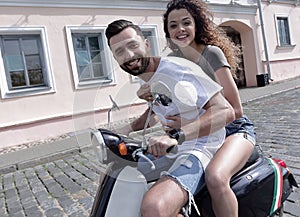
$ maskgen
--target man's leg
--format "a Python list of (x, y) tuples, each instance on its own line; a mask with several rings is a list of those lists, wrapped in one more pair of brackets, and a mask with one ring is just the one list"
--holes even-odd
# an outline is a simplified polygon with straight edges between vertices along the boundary
[(192, 204), (192, 196), (200, 190), (200, 187), (204, 185), (204, 173), (203, 168), (201, 163), (197, 157), (191, 154), (181, 154), (175, 161), (171, 168), (167, 172), (163, 172), (162, 176), (152, 188), (145, 194), (142, 204), (141, 208), (143, 217), (166, 217), (183, 216), (178, 214), (181, 210), (182, 207), (186, 207), (187, 212)]
[(147, 192), (143, 199), (141, 209), (143, 217), (168, 217), (183, 216), (178, 214), (183, 206), (184, 207), (188, 200), (188, 195), (187, 191), (182, 188), (175, 180), (169, 177), (164, 176)]

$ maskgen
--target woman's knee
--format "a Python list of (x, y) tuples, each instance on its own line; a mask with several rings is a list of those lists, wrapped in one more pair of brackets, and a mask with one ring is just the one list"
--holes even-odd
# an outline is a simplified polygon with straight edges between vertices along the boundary
[(205, 172), (205, 180), (206, 184), (209, 189), (217, 189), (215, 190), (228, 186), (228, 183), (230, 179), (230, 175), (225, 173), (224, 171), (221, 171), (213, 167), (207, 167), (207, 168)]

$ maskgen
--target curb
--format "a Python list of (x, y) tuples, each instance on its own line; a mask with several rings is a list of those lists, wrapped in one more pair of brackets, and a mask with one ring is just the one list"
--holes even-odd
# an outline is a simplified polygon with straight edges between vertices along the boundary
[(283, 93), (290, 91), (295, 90), (300, 88), (300, 84), (299, 86), (297, 86), (290, 88), (282, 90), (272, 93), (264, 95), (262, 95), (258, 97), (256, 97), (252, 99), (247, 100), (242, 102), (242, 105), (246, 105), (251, 102), (259, 100), (263, 98), (269, 97)]
[(0, 173), (4, 174), (31, 167), (35, 166), (55, 160), (60, 159), (67, 156), (87, 150), (91, 148), (89, 133), (91, 131), (85, 131), (80, 133), (74, 134), (68, 138), (48, 143), (41, 144), (36, 146), (4, 154), (0, 155)]

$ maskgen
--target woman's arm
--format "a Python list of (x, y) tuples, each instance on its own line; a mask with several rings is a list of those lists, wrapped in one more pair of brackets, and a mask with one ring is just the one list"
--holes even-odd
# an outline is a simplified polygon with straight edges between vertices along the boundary
[(238, 89), (232, 76), (229, 68), (225, 67), (221, 67), (223, 68), (218, 69), (214, 74), (217, 82), (223, 87), (223, 94), (226, 99), (230, 104), (233, 108), (235, 116), (234, 120), (235, 119), (237, 119), (243, 116), (243, 110)]

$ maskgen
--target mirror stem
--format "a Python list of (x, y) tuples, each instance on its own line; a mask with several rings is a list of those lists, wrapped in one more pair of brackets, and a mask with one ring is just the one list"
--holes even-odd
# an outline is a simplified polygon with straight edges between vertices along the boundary
[(150, 108), (148, 113), (147, 118), (145, 122), (145, 123), (142, 135), (143, 140), (142, 143), (142, 148), (146, 148), (147, 146), (147, 144), (145, 136), (146, 130), (149, 124), (152, 112), (153, 106), (157, 101), (159, 98), (159, 94), (155, 94), (154, 96), (154, 100), (150, 103)]

